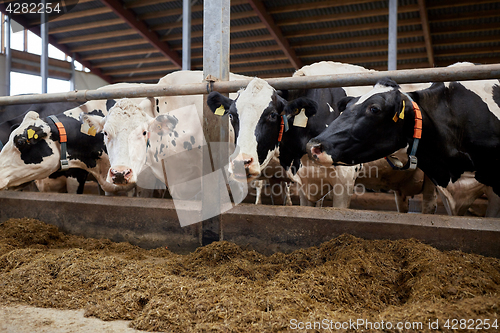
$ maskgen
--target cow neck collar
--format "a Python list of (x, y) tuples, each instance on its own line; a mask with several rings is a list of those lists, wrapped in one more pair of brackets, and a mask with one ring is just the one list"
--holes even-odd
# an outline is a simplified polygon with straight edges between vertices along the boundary
[[(419, 142), (421, 138), (422, 130), (422, 115), (419, 107), (408, 94), (402, 92), (403, 95), (408, 98), (411, 103), (414, 115), (414, 122), (413, 141), (412, 146), (407, 162), (403, 167), (399, 167), (392, 163), (391, 159), (389, 157), (385, 157), (385, 158), (391, 167), (396, 170), (408, 170), (406, 169), (414, 170), (416, 169), (418, 160), (417, 159), (416, 154), (418, 147)], [(405, 103), (403, 98), (403, 106), (401, 111), (399, 114), (396, 112), (393, 119), (396, 123), (400, 119), (404, 119)]]
[(69, 163), (67, 157), (67, 134), (64, 126), (55, 115), (48, 116), (48, 120), (49, 119), (53, 122), (56, 127), (58, 131), (59, 136), (59, 140), (61, 147), (61, 152), (60, 169), (64, 171), (69, 169)]
[(282, 140), (283, 133), (288, 131), (289, 127), (288, 120), (291, 116), (292, 115), (287, 115), (285, 114), (281, 116), (281, 120), (280, 129), (278, 136), (278, 147), (279, 147)]

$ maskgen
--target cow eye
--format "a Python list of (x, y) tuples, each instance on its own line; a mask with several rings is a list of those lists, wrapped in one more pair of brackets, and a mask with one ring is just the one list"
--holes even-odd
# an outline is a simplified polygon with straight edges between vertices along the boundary
[(104, 136), (108, 136), (108, 133), (105, 131), (103, 132)]
[(143, 133), (143, 136), (146, 136), (147, 132), (148, 131), (143, 131), (142, 135)]
[(381, 109), (376, 106), (373, 105), (369, 107), (370, 112), (374, 114), (376, 114), (380, 113)]
[(269, 114), (268, 119), (268, 120), (272, 121), (276, 121), (277, 117), (278, 117), (278, 113), (274, 112), (273, 112)]

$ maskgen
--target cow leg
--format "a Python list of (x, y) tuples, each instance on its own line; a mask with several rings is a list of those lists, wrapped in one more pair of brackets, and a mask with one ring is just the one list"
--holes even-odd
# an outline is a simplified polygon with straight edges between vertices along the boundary
[(448, 214), (448, 215), (452, 216), (457, 215), (455, 207), (456, 205), (455, 201), (453, 197), (449, 191), (447, 189), (440, 186), (436, 186), (437, 192), (438, 192), (442, 202)]
[(488, 198), (488, 204), (487, 209), (485, 215), (485, 217), (500, 217), (500, 196), (494, 193), (492, 187), (487, 187), (486, 191), (485, 191)]
[(431, 180), (431, 179), (424, 175), (424, 180), (422, 192), (423, 197), (422, 202), (422, 213), (427, 214), (435, 214), (437, 207), (437, 197), (436, 188), (435, 184)]
[(408, 198), (398, 190), (394, 190), (396, 204), (397, 208), (397, 211), (400, 213), (408, 213), (409, 209)]
[(256, 196), (255, 205), (259, 205), (262, 204), (262, 194), (263, 180), (256, 180), (255, 179), (254, 184), (256, 191)]
[(290, 189), (292, 184), (291, 182), (286, 182), (285, 185), (285, 205), (288, 206), (292, 206), (293, 204), (291, 198), (291, 193)]
[(347, 186), (344, 189), (342, 194), (338, 195), (334, 193), (332, 197), (333, 197), (332, 207), (341, 208), (349, 208), (350, 203), (352, 195), (352, 193), (348, 193)]
[(77, 194), (83, 194), (85, 185), (86, 182), (89, 174), (90, 173), (82, 169), (82, 172), (78, 172), (76, 178), (78, 182)]
[(302, 190), (300, 190), (299, 193), (300, 206), (314, 206), (315, 204), (314, 202), (310, 201)]

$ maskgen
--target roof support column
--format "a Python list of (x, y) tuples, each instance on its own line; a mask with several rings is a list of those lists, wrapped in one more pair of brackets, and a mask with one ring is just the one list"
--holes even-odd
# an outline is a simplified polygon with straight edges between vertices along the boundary
[(183, 14), (182, 37), (182, 70), (191, 70), (191, 0), (183, 0)]
[[(230, 0), (215, 0), (211, 1), (204, 1), (203, 36), (203, 74), (205, 79), (225, 81), (229, 80)], [(222, 206), (221, 199), (227, 190), (222, 168), (229, 160), (228, 144), (229, 136), (229, 128), (228, 117), (222, 117), (216, 116), (211, 112), (206, 103), (206, 95), (204, 95), (203, 128), (206, 140), (209, 144), (209, 156), (204, 156), (204, 161), (211, 161), (211, 163), (204, 163), (203, 175), (208, 175), (215, 171), (216, 177), (215, 183), (219, 186), (209, 185), (207, 177), (203, 176), (203, 193), (202, 208), (203, 212), (210, 211)], [(201, 244), (205, 245), (223, 239), (222, 230), (222, 217), (220, 214), (202, 221)], [(206, 164), (213, 169), (206, 170)]]
[(10, 97), (11, 91), (11, 82), (10, 78), (11, 70), (12, 59), (11, 44), (11, 20), (10, 16), (6, 15), (5, 16), (4, 32), (5, 36), (5, 53), (6, 57), (5, 68), (5, 95)]
[[(47, 93), (48, 81), (48, 51), (49, 37), (48, 30), (49, 26), (48, 21), (48, 15), (42, 9), (41, 18), (41, 26), (40, 24), (41, 34), (42, 46), (40, 62), (40, 66), (42, 82), (42, 93)], [(46, 0), (42, 0), (42, 8), (46, 9)]]
[(388, 52), (388, 70), (397, 70), (397, 23), (398, 5), (397, 0), (389, 0), (389, 21)]
[(76, 76), (75, 65), (75, 54), (74, 52), (71, 56), (71, 72), (70, 87), (70, 91), (72, 91), (76, 89), (76, 85), (75, 81), (76, 79), (75, 74)]

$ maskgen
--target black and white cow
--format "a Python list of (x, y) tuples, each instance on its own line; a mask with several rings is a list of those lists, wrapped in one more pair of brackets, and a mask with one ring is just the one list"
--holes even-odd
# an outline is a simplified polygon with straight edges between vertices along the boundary
[(70, 109), (80, 106), (81, 103), (75, 102), (61, 102), (59, 103), (49, 103), (27, 104), (0, 106), (0, 147), (8, 141), (11, 132), (15, 127), (21, 123), (25, 115), (30, 111), (35, 111), (43, 118), (52, 115), (58, 114)]
[[(0, 189), (9, 188), (34, 180), (40, 180), (50, 176), (60, 168), (60, 149), (59, 138), (54, 123), (46, 118), (39, 116), (37, 112), (29, 111), (25, 116), (21, 124), (10, 135), (9, 140), (0, 154)], [(95, 129), (83, 128), (80, 119), (80, 113), (105, 116), (109, 109), (115, 104), (115, 100), (97, 100), (90, 101), (56, 115), (66, 129), (67, 139), (68, 160), (70, 169), (80, 168), (87, 171), (94, 176), (104, 191), (110, 193), (127, 192), (134, 186), (121, 184), (117, 185), (105, 181), (109, 167), (109, 160), (106, 152), (102, 134), (96, 133)], [(118, 83), (99, 88), (99, 90), (127, 88), (131, 87), (146, 86), (143, 84)], [(153, 116), (157, 109), (150, 102), (144, 104), (145, 110)], [(142, 98), (133, 98), (132, 100), (138, 103), (149, 100)], [(29, 135), (34, 131), (39, 134), (35, 138)]]
[[(46, 118), (40, 118), (37, 112), (30, 111), (25, 116), (22, 122), (10, 135), (9, 140), (0, 153), (0, 189), (14, 187), (33, 180), (45, 178), (60, 170), (61, 162), (61, 156), (60, 133), (54, 122)], [(67, 135), (67, 154), (70, 170), (74, 168), (86, 170), (91, 173), (105, 191), (110, 192), (115, 192), (128, 189), (105, 182), (105, 178), (109, 163), (102, 134), (85, 132), (79, 119), (80, 112), (87, 112), (91, 114), (106, 114), (107, 109), (115, 103), (111, 101), (92, 101), (57, 115), (57, 119), (63, 124)]]
[[(297, 177), (293, 177), (299, 184), (308, 201), (318, 201), (330, 190), (336, 190), (333, 205), (339, 207), (348, 207), (356, 175), (360, 170), (353, 167), (338, 167), (320, 168), (308, 159), (306, 147), (308, 140), (325, 130), (330, 122), (338, 116), (337, 102), (347, 94), (369, 91), (370, 87), (353, 87), (328, 89), (314, 89), (284, 92), (277, 92), (263, 80), (255, 79), (244, 90), (240, 91), (238, 98), (233, 101), (215, 92), (210, 94), (207, 101), (213, 112), (222, 105), (232, 119), (233, 125), (238, 130), (236, 143), (239, 148), (239, 156), (233, 156), (232, 164), (239, 163), (245, 166), (246, 174), (238, 175), (240, 179), (252, 180), (264, 173), (267, 165), (279, 149), (279, 159), (283, 168), (297, 172)], [(385, 161), (378, 166), (385, 171), (378, 174), (378, 181), (374, 181), (373, 177), (363, 177), (362, 181), (366, 182), (371, 188), (388, 190), (396, 183), (397, 186), (398, 210), (407, 211), (404, 206), (405, 197), (420, 193), (423, 188), (423, 174), (416, 176), (411, 172), (398, 174), (398, 180), (387, 183), (388, 174), (396, 174)], [(362, 67), (332, 62), (322, 62), (305, 67), (297, 72), (294, 76), (357, 72), (368, 71)], [(289, 130), (283, 133), (281, 143), (278, 143), (281, 121), (284, 115), (289, 122)], [(302, 112), (307, 120), (304, 127), (298, 126), (294, 119)], [(301, 200), (302, 205), (306, 202)]]
[[(496, 194), (500, 194), (500, 176), (497, 169), (500, 158), (500, 88), (498, 80), (469, 81), (444, 83), (434, 83), (430, 88), (405, 94), (401, 92), (400, 88), (393, 80), (385, 79), (377, 83), (371, 92), (360, 97), (351, 97), (341, 102), (342, 114), (323, 132), (308, 143), (308, 150), (312, 158), (325, 165), (352, 164), (362, 163), (383, 157), (409, 145), (409, 153), (417, 139), (419, 131), (414, 128), (419, 122), (418, 118), (419, 108), (421, 115), (421, 135), (416, 152), (419, 167), (439, 186), (446, 187), (450, 181), (454, 182), (466, 171), (475, 171), (475, 178), (481, 183), (491, 186)], [(412, 105), (413, 100), (417, 106)]]
[[(75, 102), (61, 102), (59, 103), (49, 103), (27, 104), (0, 106), (0, 151), (7, 142), (12, 131), (14, 129), (21, 124), (26, 114), (30, 111), (34, 111), (38, 113), (41, 118), (61, 113), (67, 110), (80, 106), (81, 103)], [(85, 183), (88, 173), (83, 170), (72, 169), (71, 171), (61, 171), (53, 174), (48, 178), (37, 180), (35, 183), (39, 191), (44, 192), (67, 192), (69, 185), (76, 181), (77, 185), (76, 193), (83, 193)]]

